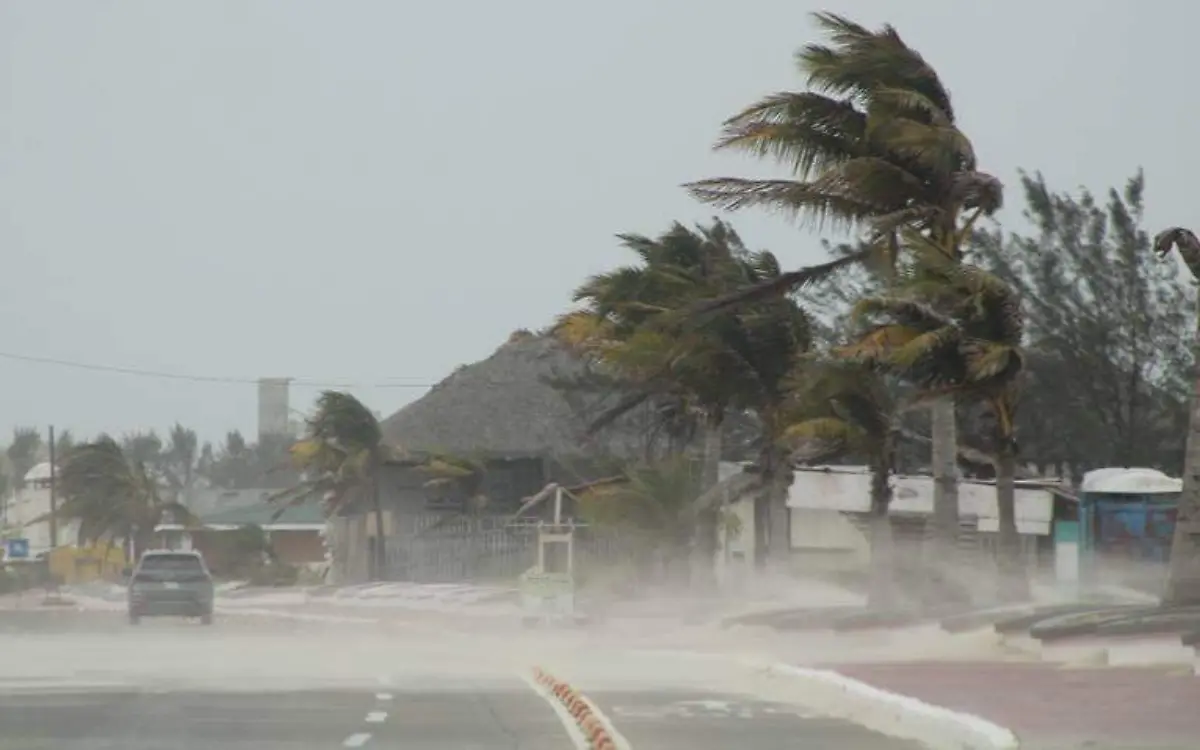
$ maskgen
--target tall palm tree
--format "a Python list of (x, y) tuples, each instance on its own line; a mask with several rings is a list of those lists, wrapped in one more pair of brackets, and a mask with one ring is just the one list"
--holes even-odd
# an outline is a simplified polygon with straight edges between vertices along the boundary
[(865, 460), (870, 472), (869, 540), (871, 553), (871, 570), (867, 605), (876, 610), (889, 610), (895, 605), (893, 571), (895, 564), (892, 533), (888, 512), (892, 496), (891, 478), (895, 468), (896, 439), (899, 427), (900, 405), (884, 376), (874, 369), (848, 360), (835, 359), (817, 361), (799, 368), (793, 384), (793, 394), (786, 412), (784, 437), (797, 443), (797, 448), (806, 460), (821, 461), (853, 457)]
[(291, 457), (296, 469), (303, 472), (304, 478), (299, 484), (271, 495), (272, 501), (282, 503), (279, 514), (287, 507), (318, 497), (324, 502), (327, 515), (336, 515), (362, 499), (368, 503), (374, 517), (375, 539), (371, 561), (373, 578), (381, 577), (386, 566), (385, 525), (380, 483), (383, 467), (398, 454), (398, 450), (385, 443), (378, 419), (365, 405), (349, 393), (327, 390), (318, 395), (313, 416), (307, 422), (306, 435), (291, 447)]
[[(810, 353), (813, 341), (813, 324), (806, 311), (790, 298), (772, 297), (741, 307), (725, 316), (727, 322), (718, 329), (723, 344), (737, 356), (748, 374), (737, 404), (754, 413), (759, 424), (757, 469), (761, 475), (763, 492), (755, 498), (755, 539), (767, 539), (765, 554), (762, 544), (756, 550), (756, 565), (765, 566), (768, 556), (781, 565), (786, 565), (790, 552), (790, 525), (787, 501), (793, 479), (792, 462), (785, 435), (788, 403), (791, 395), (790, 380), (796, 368)], [(752, 287), (770, 282), (783, 274), (776, 259), (771, 253), (763, 252), (749, 255), (740, 266), (743, 286)]]
[[(980, 217), (994, 213), (1002, 204), (1002, 185), (993, 177), (978, 170), (972, 142), (958, 127), (949, 92), (934, 69), (888, 24), (875, 32), (834, 13), (818, 13), (813, 16), (832, 44), (810, 44), (796, 53), (796, 64), (809, 90), (769, 95), (726, 120), (717, 150), (736, 150), (780, 163), (792, 171), (792, 178), (763, 180), (725, 177), (697, 181), (685, 186), (700, 200), (732, 210), (757, 206), (777, 210), (819, 225), (827, 222), (866, 230), (866, 249), (839, 259), (835, 263), (867, 262), (877, 267), (895, 266), (901, 253), (900, 228), (916, 228), (949, 259), (961, 260), (963, 243)], [(932, 402), (935, 489), (934, 558), (942, 558), (958, 528), (955, 407), (950, 398)], [(744, 290), (709, 304), (705, 309), (716, 309), (754, 297), (794, 288), (805, 277), (791, 271), (753, 290)]]
[[(792, 171), (793, 178), (766, 180), (723, 177), (692, 182), (686, 186), (698, 199), (732, 210), (755, 206), (778, 210), (818, 224), (828, 221), (869, 230), (878, 255), (894, 264), (899, 253), (894, 231), (911, 226), (927, 233), (949, 257), (960, 257), (962, 243), (979, 217), (999, 210), (1003, 190), (996, 178), (978, 171), (973, 145), (957, 125), (950, 96), (936, 71), (888, 25), (875, 32), (834, 13), (815, 13), (816, 24), (830, 37), (832, 45), (810, 44), (796, 54), (797, 67), (806, 80), (808, 91), (773, 93), (727, 119), (715, 148), (736, 150), (781, 163)], [(791, 283), (786, 275), (779, 284)]]
[[(1174, 605), (1200, 603), (1200, 369), (1194, 373), (1183, 474), (1183, 482), (1171, 550), (1169, 572), (1163, 598), (1164, 604)], [(1154, 252), (1162, 259), (1168, 257), (1173, 249), (1177, 250), (1194, 279), (1200, 282), (1200, 239), (1190, 229), (1175, 227), (1159, 233), (1153, 241)], [(1200, 318), (1197, 319), (1197, 331), (1192, 343), (1193, 367), (1200, 368)], [(1196, 312), (1200, 316), (1200, 305)]]
[(1015, 417), (1018, 399), (1018, 379), (1025, 367), (1021, 345), (1025, 326), (1019, 300), (1011, 288), (983, 269), (949, 260), (911, 233), (907, 239), (921, 254), (891, 295), (861, 301), (855, 312), (861, 318), (874, 319), (875, 324), (859, 340), (839, 350), (842, 355), (891, 372), (914, 384), (928, 398), (951, 396), (985, 403), (993, 418), (999, 531), (1000, 593), (1006, 599), (1021, 599), (1029, 596), (1015, 520), (1015, 483), (1017, 452)]
[(103, 435), (96, 440), (75, 446), (65, 459), (57, 477), (60, 502), (56, 515), (59, 520), (78, 522), (78, 543), (85, 544), (104, 540), (124, 543), (134, 558), (151, 544), (156, 527), (167, 521), (188, 525), (199, 523), (183, 503), (161, 497), (158, 478), (151, 467), (124, 452), (121, 446), (109, 436)]

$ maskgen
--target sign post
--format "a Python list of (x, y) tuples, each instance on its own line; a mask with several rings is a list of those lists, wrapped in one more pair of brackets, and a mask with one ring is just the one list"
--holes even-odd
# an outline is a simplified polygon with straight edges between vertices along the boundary
[(520, 576), (519, 587), (526, 625), (532, 626), (541, 623), (575, 619), (573, 561), (574, 523), (562, 521), (562, 502), (564, 490), (559, 486), (555, 491), (553, 522), (549, 523), (539, 522), (537, 529), (538, 541), (538, 557), (536, 565)]
[(29, 540), (26, 538), (11, 538), (4, 541), (4, 549), (7, 559), (18, 560), (28, 559), (29, 555)]

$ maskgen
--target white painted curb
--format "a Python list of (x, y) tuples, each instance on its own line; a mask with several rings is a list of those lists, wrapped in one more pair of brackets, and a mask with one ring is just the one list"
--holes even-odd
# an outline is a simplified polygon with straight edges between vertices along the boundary
[(585, 695), (580, 693), (581, 700), (589, 707), (596, 718), (605, 726), (614, 744), (618, 750), (633, 750), (626, 737), (618, 731), (614, 723), (602, 712), (600, 708)]
[(1012, 731), (977, 716), (929, 704), (911, 697), (883, 690), (833, 671), (776, 664), (767, 669), (769, 674), (796, 680), (803, 689), (804, 701), (813, 708), (833, 716), (849, 720), (885, 734), (917, 740), (933, 748), (949, 750), (1016, 750), (1021, 744)]
[(589, 739), (585, 736), (575, 720), (554, 694), (522, 671), (516, 675), (549, 705), (563, 726), (576, 750), (590, 750), (592, 745)]

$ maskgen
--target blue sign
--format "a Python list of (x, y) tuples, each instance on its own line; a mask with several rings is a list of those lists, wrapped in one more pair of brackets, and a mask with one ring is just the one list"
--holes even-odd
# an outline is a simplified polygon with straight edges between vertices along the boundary
[(26, 559), (29, 555), (29, 540), (24, 538), (13, 538), (5, 541), (8, 557), (12, 559)]

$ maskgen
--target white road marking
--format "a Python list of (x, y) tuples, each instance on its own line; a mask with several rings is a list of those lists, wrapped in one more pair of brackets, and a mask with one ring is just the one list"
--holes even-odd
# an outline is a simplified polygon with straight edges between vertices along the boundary
[(393, 699), (393, 695), (390, 693), (377, 693), (375, 697), (379, 701), (390, 701)]
[(368, 723), (381, 723), (385, 721), (387, 717), (387, 712), (381, 711), (373, 711), (366, 714), (365, 721)]
[(351, 735), (344, 740), (343, 746), (349, 748), (358, 748), (364, 746), (371, 738), (371, 734), (367, 733), (357, 733)]

